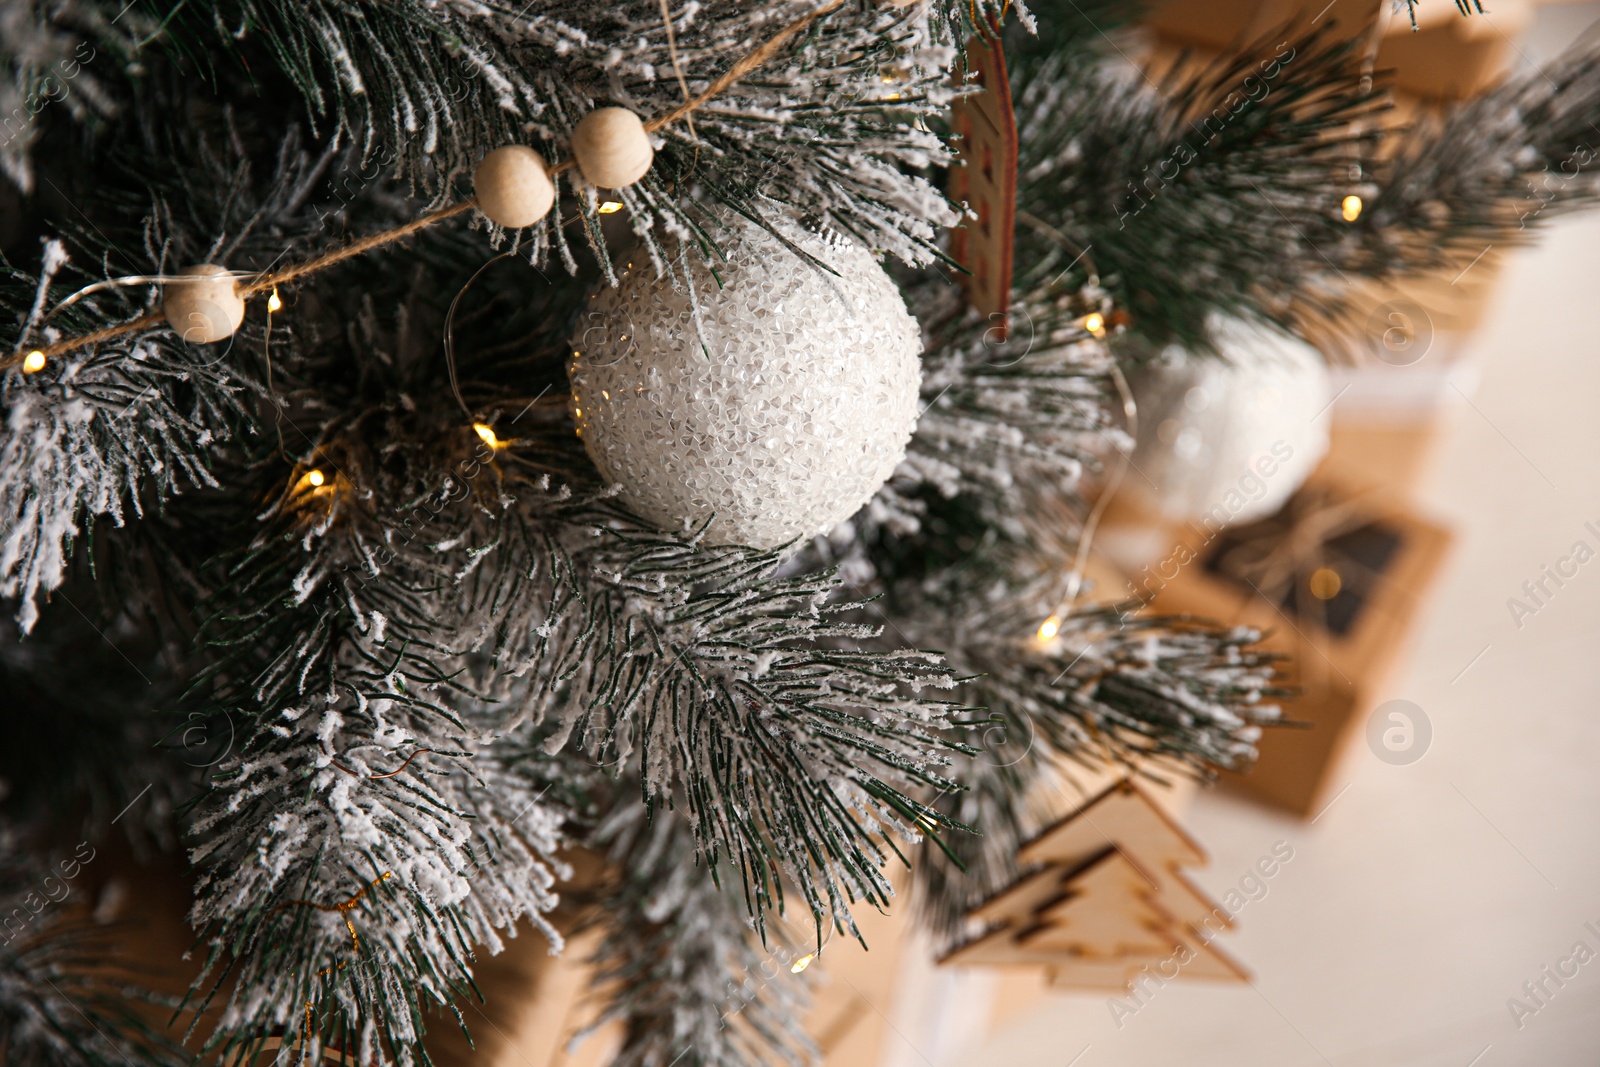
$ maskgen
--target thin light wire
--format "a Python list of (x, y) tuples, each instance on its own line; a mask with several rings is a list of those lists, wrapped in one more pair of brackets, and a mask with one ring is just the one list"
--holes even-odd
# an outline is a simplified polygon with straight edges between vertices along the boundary
[[(193, 275), (180, 275), (155, 274), (153, 275), (132, 275), (98, 281), (80, 289), (57, 304), (40, 320), (41, 324), (47, 321), (60, 311), (73, 304), (83, 297), (100, 290), (138, 284), (165, 284), (176, 281), (193, 280)], [(245, 277), (249, 275), (238, 272), (227, 272), (223, 275), (216, 275), (212, 277)]]
[(470, 419), (475, 414), (466, 404), (459, 385), (455, 358), (454, 341), (454, 320), (460, 300), (482, 273), (495, 263), (512, 255), (513, 251), (507, 251), (493, 257), (480, 266), (462, 287), (451, 301), (444, 324), (443, 337), (445, 355), (449, 380), (452, 391), (460, 407)]
[(269, 302), (267, 313), (264, 340), (264, 352), (266, 387), (274, 409), (275, 430), (278, 442), (278, 450), (281, 458), (292, 464), (293, 460), (288, 456), (281, 429), (283, 416), (282, 405), (275, 390), (270, 344), (273, 312)]
[[(463, 411), (471, 418), (475, 414), (466, 404), (459, 387), (455, 357), (454, 334), (454, 320), (460, 300), (483, 272), (497, 261), (514, 255), (516, 250), (512, 249), (491, 258), (478, 268), (452, 299), (443, 327), (443, 342), (449, 379), (453, 393)], [(560, 224), (562, 229), (581, 217), (581, 213), (575, 212)], [(535, 271), (544, 277), (543, 272), (534, 267)]]
[(1113, 359), (1109, 370), (1120, 397), (1125, 429), (1128, 439), (1124, 448), (1119, 449), (1119, 460), (1087, 517), (1080, 535), (1072, 569), (1069, 573), (1062, 607), (1055, 614), (1064, 617), (1075, 605), (1083, 585), (1090, 549), (1099, 524), (1103, 516), (1132, 462), (1132, 451), (1138, 435), (1138, 417), (1137, 406), (1127, 381), (1119, 365)]

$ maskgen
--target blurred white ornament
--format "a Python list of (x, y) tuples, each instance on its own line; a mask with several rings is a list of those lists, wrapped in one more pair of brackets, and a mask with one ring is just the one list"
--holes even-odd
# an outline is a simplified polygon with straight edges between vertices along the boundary
[(1310, 474), (1327, 451), (1330, 382), (1322, 357), (1311, 346), (1276, 329), (1214, 314), (1207, 325), (1218, 354), (1193, 354), (1173, 344), (1136, 376), (1133, 386), (1138, 411), (1139, 433), (1133, 461), (1136, 469), (1124, 483), (1167, 520), (1200, 522), (1213, 532), (1225, 524), (1251, 521), (1274, 514)]
[(706, 542), (770, 548), (826, 531), (861, 508), (899, 465), (919, 414), (920, 332), (893, 282), (870, 252), (846, 236), (810, 233), (786, 219), (775, 223), (786, 238), (838, 273), (833, 276), (802, 260), (765, 230), (735, 215), (724, 214), (725, 227), (713, 233), (725, 257), (711, 267), (694, 257), (689, 270), (702, 308), (698, 331), (689, 294), (657, 278), (649, 264), (629, 265), (618, 288), (598, 290), (578, 331), (569, 368), (575, 419), (589, 455), (632, 511), (676, 532), (710, 519)]

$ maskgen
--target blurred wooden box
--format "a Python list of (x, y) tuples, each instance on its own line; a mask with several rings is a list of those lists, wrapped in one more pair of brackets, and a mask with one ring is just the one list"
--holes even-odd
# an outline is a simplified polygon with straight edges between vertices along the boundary
[(1490, 15), (1462, 16), (1453, 4), (1438, 2), (1418, 4), (1416, 31), (1405, 13), (1391, 13), (1390, 0), (1362, 0), (1335, 5), (1323, 0), (1169, 0), (1153, 11), (1144, 24), (1165, 44), (1217, 50), (1262, 37), (1297, 20), (1302, 27), (1326, 20), (1336, 22), (1348, 35), (1358, 34), (1374, 15), (1383, 20), (1375, 69), (1392, 72), (1391, 84), (1401, 93), (1427, 100), (1457, 100), (1477, 96), (1502, 78), (1515, 54), (1510, 38), (1528, 23), (1532, 6), (1524, 0), (1499, 0)]
[[(1320, 625), (1314, 615), (1285, 610), (1283, 595), (1270, 601), (1258, 588), (1214, 569), (1219, 552), (1247, 541), (1254, 533), (1251, 526), (1229, 529), (1213, 537), (1191, 530), (1187, 543), (1194, 558), (1160, 588), (1149, 610), (1158, 614), (1188, 614), (1263, 630), (1265, 648), (1287, 655), (1284, 681), (1298, 692), (1283, 704), (1285, 718), (1301, 725), (1267, 729), (1260, 743), (1258, 763), (1246, 773), (1223, 775), (1232, 787), (1297, 815), (1313, 816), (1326, 801), (1340, 760), (1374, 697), (1402, 654), (1410, 631), (1451, 541), (1448, 532), (1389, 499), (1373, 494), (1356, 494), (1321, 473), (1302, 490), (1332, 501), (1355, 502), (1361, 523), (1347, 537), (1372, 529), (1383, 532), (1386, 553), (1353, 607), (1340, 601), (1341, 588), (1336, 582)], [(1296, 569), (1289, 596), (1303, 597), (1309, 575)], [(1345, 577), (1350, 596), (1355, 596), (1353, 577)], [(1311, 575), (1327, 567), (1311, 567)]]

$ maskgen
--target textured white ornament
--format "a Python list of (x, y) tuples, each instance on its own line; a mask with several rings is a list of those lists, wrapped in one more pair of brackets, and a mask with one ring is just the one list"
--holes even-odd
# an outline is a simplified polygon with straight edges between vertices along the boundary
[(770, 548), (824, 532), (861, 508), (896, 469), (917, 421), (920, 380), (920, 332), (895, 285), (871, 253), (845, 236), (812, 234), (785, 219), (777, 224), (784, 236), (839, 273), (834, 277), (805, 262), (759, 227), (730, 214), (715, 237), (726, 257), (712, 270), (695, 256), (690, 269), (701, 306), (701, 330), (697, 332), (689, 295), (658, 279), (646, 263), (623, 274), (620, 287), (598, 290), (578, 331), (569, 368), (575, 417), (589, 456), (634, 512), (675, 532), (710, 519), (707, 542)]
[(620, 107), (603, 107), (590, 112), (579, 121), (571, 136), (571, 149), (578, 168), (589, 183), (598, 187), (616, 189), (632, 184), (644, 176), (653, 164), (654, 151), (642, 122), (635, 113)]
[(245, 313), (245, 301), (238, 293), (235, 279), (226, 268), (215, 264), (203, 264), (182, 269), (183, 280), (166, 282), (163, 295), (163, 311), (168, 322), (187, 343), (209, 343), (231, 337), (239, 328)]
[(485, 216), (501, 226), (516, 228), (531, 226), (550, 211), (554, 201), (555, 190), (543, 157), (533, 149), (522, 145), (508, 145), (490, 152), (474, 170), (474, 192), (478, 206)]
[(1321, 354), (1301, 341), (1274, 329), (1214, 314), (1207, 326), (1219, 355), (1194, 355), (1174, 344), (1137, 376), (1133, 386), (1138, 409), (1139, 435), (1133, 461), (1137, 471), (1127, 479), (1127, 486), (1167, 519), (1202, 522), (1213, 531), (1222, 525), (1249, 521), (1275, 513), (1310, 474), (1328, 449), (1328, 419), (1322, 416), (1330, 398), (1329, 378)]

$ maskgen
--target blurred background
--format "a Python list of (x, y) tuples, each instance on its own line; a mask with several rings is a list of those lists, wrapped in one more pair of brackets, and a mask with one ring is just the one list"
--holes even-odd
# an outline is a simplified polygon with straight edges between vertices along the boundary
[[(1466, 272), (1389, 294), (1427, 311), (1425, 352), (1333, 373), (1330, 448), (1318, 473), (1378, 494), (1450, 535), (1433, 578), (1417, 597), (1382, 678), (1358, 679), (1362, 692), (1332, 752), (1303, 765), (1268, 747), (1261, 770), (1318, 786), (1304, 812), (1242, 788), (1176, 789), (1161, 798), (1210, 854), (1209, 867), (1185, 872), (1216, 900), (1237, 889), (1247, 901), (1217, 943), (1251, 973), (1249, 984), (1168, 981), (1138, 1002), (1101, 993), (1051, 990), (1038, 972), (935, 967), (917, 944), (900, 947), (896, 963), (831, 960), (824, 1007), (835, 1012), (831, 1064), (894, 1067), (1018, 1064), (1072, 1067), (1239, 1064), (1482, 1067), (1600, 1063), (1600, 966), (1578, 949), (1600, 950), (1600, 662), (1600, 565), (1577, 566), (1575, 542), (1600, 547), (1600, 421), (1593, 416), (1600, 393), (1600, 213), (1563, 218), (1531, 247), (1490, 250)], [(1448, 4), (1420, 4), (1415, 37), (1402, 13), (1390, 20), (1378, 66), (1395, 68), (1398, 87), (1418, 104), (1472, 95), (1503, 72), (1545, 63), (1580, 36), (1600, 31), (1600, 5), (1497, 2), (1465, 20)], [(1147, 30), (1149, 48), (1215, 47), (1281, 19), (1292, 5), (1177, 2), (1158, 11)], [(1167, 552), (1173, 537), (1120, 498), (1101, 541), (1128, 575)], [(1380, 759), (1366, 732), (1377, 709), (1396, 699), (1416, 706), (1409, 751)], [(1294, 856), (1262, 878), (1256, 864), (1284, 842)], [(1544, 575), (1565, 556), (1579, 572), (1559, 585)]]

